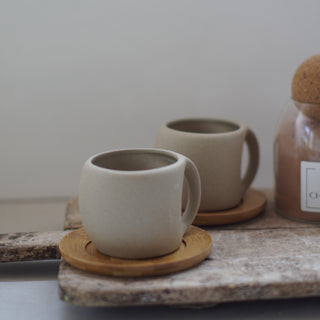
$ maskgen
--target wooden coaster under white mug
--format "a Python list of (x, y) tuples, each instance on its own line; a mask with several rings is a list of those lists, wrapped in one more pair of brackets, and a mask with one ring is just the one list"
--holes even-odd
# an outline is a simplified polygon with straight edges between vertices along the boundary
[(193, 220), (193, 225), (202, 226), (213, 226), (220, 225), (237, 223), (246, 221), (255, 217), (261, 213), (264, 209), (266, 205), (266, 197), (262, 192), (255, 189), (250, 188), (245, 194), (240, 204), (237, 206), (229, 210), (213, 212), (198, 213), (194, 221)]
[(212, 239), (207, 232), (194, 226), (190, 226), (184, 235), (180, 247), (172, 253), (164, 256), (146, 259), (133, 260), (129, 259), (121, 259), (110, 257), (99, 252), (94, 246), (83, 227), (69, 233), (61, 240), (59, 245), (60, 253), (67, 262), (74, 267), (85, 271), (98, 274), (122, 277), (138, 277), (160, 275), (172, 273), (193, 267), (203, 261), (210, 254), (212, 247)]

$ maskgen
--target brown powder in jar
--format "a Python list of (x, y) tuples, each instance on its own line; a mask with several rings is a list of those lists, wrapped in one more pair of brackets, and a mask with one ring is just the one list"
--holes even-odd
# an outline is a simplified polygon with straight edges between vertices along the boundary
[[(314, 222), (320, 222), (320, 213), (316, 212), (310, 212), (302, 211), (300, 202), (301, 192), (301, 186), (300, 167), (301, 161), (311, 161), (320, 162), (320, 121), (308, 117), (302, 112), (298, 112), (302, 108), (297, 108), (290, 113), (290, 117), (286, 117), (280, 124), (279, 130), (274, 144), (275, 162), (275, 199), (276, 209), (278, 213), (287, 217), (297, 220), (306, 220)], [(295, 103), (289, 108), (294, 108), (300, 104)]]

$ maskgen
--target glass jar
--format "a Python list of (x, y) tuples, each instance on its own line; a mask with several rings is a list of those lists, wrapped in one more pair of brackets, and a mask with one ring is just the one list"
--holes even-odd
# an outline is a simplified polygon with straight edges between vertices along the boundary
[(275, 209), (279, 214), (292, 219), (307, 222), (320, 223), (320, 104), (315, 104), (301, 103), (294, 100), (290, 100), (281, 117), (274, 144), (275, 197)]

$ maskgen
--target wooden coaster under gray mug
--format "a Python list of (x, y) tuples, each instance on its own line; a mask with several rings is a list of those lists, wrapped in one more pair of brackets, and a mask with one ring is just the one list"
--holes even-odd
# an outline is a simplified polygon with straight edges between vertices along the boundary
[(251, 188), (249, 188), (245, 194), (239, 205), (235, 207), (228, 210), (212, 212), (198, 213), (194, 221), (193, 220), (193, 225), (202, 226), (212, 226), (225, 225), (243, 222), (254, 218), (264, 211), (267, 203), (266, 197), (264, 193), (258, 190)]

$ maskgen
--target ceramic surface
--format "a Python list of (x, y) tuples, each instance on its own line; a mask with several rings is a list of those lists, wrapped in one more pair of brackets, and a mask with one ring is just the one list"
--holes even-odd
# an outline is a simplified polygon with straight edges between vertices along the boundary
[[(255, 134), (245, 125), (241, 123), (222, 119), (204, 118), (192, 118), (190, 119), (182, 119), (170, 122), (161, 126), (156, 137), (155, 147), (172, 150), (185, 155), (195, 163), (200, 173), (202, 189), (201, 196), (200, 212), (209, 212), (229, 209), (237, 206), (253, 180), (257, 171), (259, 160), (259, 147)], [(241, 177), (241, 161), (244, 142), (247, 142), (249, 153), (249, 160), (244, 177)]]
[[(115, 257), (132, 259), (153, 257), (167, 254), (177, 249), (180, 245), (183, 235), (193, 220), (199, 207), (201, 187), (199, 175), (196, 166), (186, 157), (177, 153), (165, 150), (155, 149), (127, 149), (107, 152), (96, 155), (87, 160), (82, 171), (79, 190), (79, 200), (80, 212), (84, 226), (90, 238), (98, 250), (105, 254)], [(185, 213), (181, 217), (181, 200), (184, 175), (190, 186), (190, 193)]]

